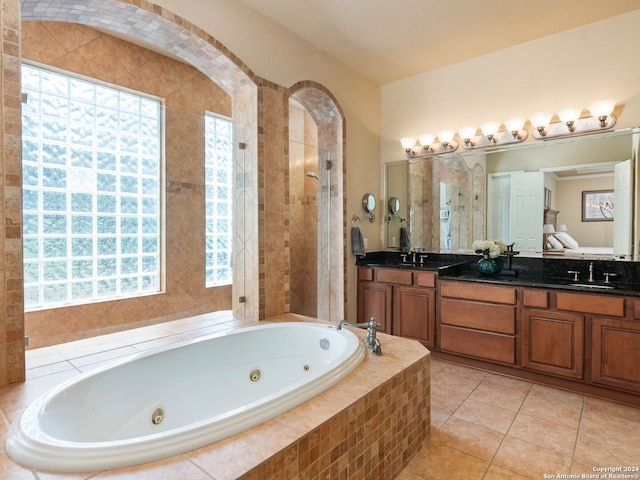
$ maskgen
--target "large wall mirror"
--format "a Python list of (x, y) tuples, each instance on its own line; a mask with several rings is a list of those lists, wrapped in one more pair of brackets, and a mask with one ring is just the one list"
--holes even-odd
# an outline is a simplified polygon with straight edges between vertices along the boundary
[[(637, 240), (637, 197), (635, 183), (636, 159), (640, 133), (639, 129), (626, 129), (570, 138), (530, 142), (508, 148), (483, 151), (465, 151), (443, 156), (386, 163), (386, 198), (400, 197), (411, 238), (411, 247), (434, 251), (451, 251), (470, 250), (473, 240), (487, 238), (512, 243), (524, 254), (538, 255), (548, 248), (547, 233), (543, 233), (543, 225), (551, 225), (556, 232), (563, 231), (579, 246), (560, 253), (608, 254), (629, 257)], [(583, 192), (602, 192), (614, 207), (614, 217), (583, 221), (586, 206)], [(387, 221), (387, 248), (398, 248), (397, 239), (400, 219)]]

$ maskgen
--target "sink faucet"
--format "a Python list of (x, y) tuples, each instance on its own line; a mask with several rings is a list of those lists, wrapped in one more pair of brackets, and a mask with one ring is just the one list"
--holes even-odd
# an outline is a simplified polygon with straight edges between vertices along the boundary
[(590, 262), (589, 269), (589, 276), (588, 281), (590, 282), (594, 282), (594, 275), (593, 262)]
[(372, 349), (372, 353), (379, 356), (382, 355), (381, 347), (379, 339), (376, 336), (376, 328), (380, 325), (375, 322), (374, 317), (371, 317), (370, 321), (366, 323), (352, 323), (345, 320), (338, 321), (335, 327), (336, 330), (341, 330), (343, 325), (348, 325), (357, 328), (367, 328), (367, 333), (365, 337), (365, 343), (368, 347)]

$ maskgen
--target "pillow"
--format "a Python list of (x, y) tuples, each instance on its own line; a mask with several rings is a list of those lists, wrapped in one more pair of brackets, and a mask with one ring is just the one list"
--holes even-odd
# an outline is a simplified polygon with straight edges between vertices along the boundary
[(551, 236), (556, 237), (563, 246), (570, 249), (576, 249), (579, 247), (578, 242), (574, 239), (566, 232), (557, 232)]
[(562, 243), (556, 238), (555, 238), (553, 234), (549, 234), (551, 235), (548, 235), (548, 243), (550, 247), (549, 248), (562, 250), (564, 247)]

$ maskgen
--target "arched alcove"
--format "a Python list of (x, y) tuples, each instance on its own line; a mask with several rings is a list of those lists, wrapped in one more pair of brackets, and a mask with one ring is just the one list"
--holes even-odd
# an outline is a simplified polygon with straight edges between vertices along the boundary
[[(345, 269), (345, 246), (346, 240), (344, 220), (345, 201), (344, 116), (335, 98), (326, 88), (314, 82), (298, 82), (290, 88), (291, 105), (300, 105), (308, 114), (313, 126), (300, 134), (300, 129), (290, 121), (289, 166), (289, 182), (291, 209), (290, 241), (292, 254), (290, 259), (292, 312), (305, 314), (332, 321), (344, 318), (346, 302)], [(296, 151), (305, 156), (302, 169), (296, 158)], [(316, 174), (316, 181), (308, 178), (311, 173)], [(309, 231), (316, 233), (316, 238), (309, 238)], [(309, 217), (316, 225), (308, 225)], [(315, 274), (315, 282), (308, 276)], [(292, 194), (301, 191), (302, 196)], [(289, 115), (293, 120), (297, 116)]]

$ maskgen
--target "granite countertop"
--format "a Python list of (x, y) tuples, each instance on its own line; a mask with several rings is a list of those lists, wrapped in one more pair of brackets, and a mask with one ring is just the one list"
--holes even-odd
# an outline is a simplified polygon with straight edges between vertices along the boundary
[[(415, 264), (402, 259), (398, 252), (373, 252), (357, 260), (356, 265), (380, 268), (390, 268), (439, 271), (439, 279), (458, 281), (541, 288), (551, 288), (570, 291), (598, 293), (614, 295), (640, 296), (640, 262), (627, 262), (580, 260), (561, 261), (538, 258), (522, 258), (514, 259), (512, 271), (504, 270), (501, 274), (481, 275), (475, 268), (478, 256), (420, 252), (416, 253), (417, 259)], [(589, 265), (594, 264), (594, 282), (587, 281)], [(609, 283), (604, 282), (604, 272), (616, 273)], [(573, 280), (569, 270), (580, 271), (578, 282)], [(421, 265), (419, 261), (419, 254), (425, 257)]]

